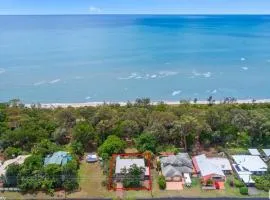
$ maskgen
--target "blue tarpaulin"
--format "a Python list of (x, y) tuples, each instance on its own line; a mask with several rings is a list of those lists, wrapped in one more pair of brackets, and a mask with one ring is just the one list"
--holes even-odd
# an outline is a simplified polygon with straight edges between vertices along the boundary
[(67, 164), (68, 161), (72, 160), (72, 158), (67, 152), (61, 151), (57, 151), (59, 152), (56, 152), (51, 155), (46, 156), (45, 160), (44, 161), (44, 165), (53, 164), (57, 164), (62, 166), (66, 164)]

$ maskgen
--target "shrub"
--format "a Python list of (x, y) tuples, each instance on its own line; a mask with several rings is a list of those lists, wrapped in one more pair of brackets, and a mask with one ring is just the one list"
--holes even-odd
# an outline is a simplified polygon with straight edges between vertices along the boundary
[(266, 175), (268, 174), (261, 176), (254, 176), (252, 177), (255, 182), (255, 187), (260, 190), (265, 190), (267, 193), (270, 189), (270, 174)]
[(107, 180), (103, 180), (101, 183), (102, 187), (106, 187), (107, 185)]
[(166, 181), (164, 176), (162, 175), (158, 177), (158, 184), (160, 189), (162, 190), (166, 189)]
[(20, 148), (10, 147), (9, 147), (5, 149), (4, 154), (5, 158), (10, 159), (16, 157), (22, 153), (20, 152), (22, 152)]
[(114, 135), (112, 135), (108, 137), (104, 142), (98, 149), (98, 154), (105, 160), (109, 158), (112, 154), (120, 153), (124, 151), (125, 146), (125, 142), (123, 141), (118, 137)]
[(241, 181), (237, 179), (235, 179), (234, 182), (235, 187), (240, 188), (245, 186), (245, 184)]
[(240, 187), (239, 190), (242, 195), (248, 195), (248, 189), (245, 185), (244, 187)]
[(210, 179), (209, 178), (206, 182), (206, 185), (211, 186), (209, 185), (213, 185), (213, 181)]

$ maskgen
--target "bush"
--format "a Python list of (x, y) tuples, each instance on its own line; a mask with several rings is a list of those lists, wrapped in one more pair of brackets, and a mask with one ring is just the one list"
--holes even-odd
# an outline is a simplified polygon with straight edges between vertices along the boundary
[(102, 187), (106, 187), (107, 185), (107, 180), (103, 180), (101, 183)]
[(206, 185), (209, 186), (213, 185), (213, 181), (210, 179), (209, 178), (206, 182)]
[(240, 187), (239, 190), (242, 195), (248, 195), (248, 189), (245, 185), (244, 187)]
[(270, 190), (270, 174), (266, 175), (268, 174), (261, 176), (254, 176), (252, 177), (255, 182), (255, 187), (260, 190), (263, 190), (267, 192)]
[(14, 158), (16, 157), (22, 153), (22, 150), (19, 148), (11, 147), (9, 147), (5, 149), (4, 154), (5, 158), (8, 159)]
[(162, 190), (166, 189), (166, 182), (165, 177), (161, 175), (161, 176), (158, 177), (158, 184), (160, 189)]
[(245, 186), (245, 184), (241, 181), (237, 179), (235, 179), (234, 182), (235, 187), (240, 188)]
[(104, 160), (108, 159), (112, 154), (120, 153), (124, 151), (125, 146), (125, 142), (123, 141), (118, 137), (114, 135), (112, 135), (108, 137), (104, 142), (98, 149), (98, 153), (103, 159)]

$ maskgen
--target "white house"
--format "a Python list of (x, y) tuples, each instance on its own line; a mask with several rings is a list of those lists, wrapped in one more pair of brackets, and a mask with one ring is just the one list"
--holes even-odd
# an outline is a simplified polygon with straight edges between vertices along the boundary
[(207, 158), (209, 162), (210, 162), (214, 165), (215, 165), (219, 166), (224, 173), (225, 174), (230, 174), (232, 172), (232, 168), (230, 163), (228, 159), (227, 158), (215, 157), (210, 157), (212, 158)]
[(117, 156), (116, 160), (115, 173), (117, 178), (119, 179), (123, 178), (122, 175), (123, 174), (122, 171), (124, 169), (129, 170), (131, 166), (135, 164), (137, 167), (141, 167), (145, 169), (145, 173), (144, 173), (143, 177), (145, 177), (149, 176), (150, 172), (150, 171), (149, 167), (146, 167), (145, 162), (145, 160), (143, 158), (133, 159), (120, 158), (120, 156)]
[(214, 164), (211, 160), (204, 155), (206, 154), (201, 154), (203, 155), (194, 156), (192, 159), (195, 169), (196, 172), (206, 181), (209, 179), (223, 181), (226, 179), (225, 175), (221, 168), (218, 164)]
[(239, 179), (243, 181), (247, 186), (253, 186), (255, 183), (253, 179), (252, 178), (252, 173), (242, 166), (237, 164), (232, 164), (233, 168), (237, 175)]
[(270, 158), (270, 149), (262, 149), (262, 150), (267, 157)]
[(260, 156), (261, 155), (259, 151), (256, 149), (248, 149), (249, 153), (252, 155), (256, 156)]
[(264, 162), (259, 156), (247, 155), (233, 155), (232, 157), (236, 164), (244, 169), (246, 170), (244, 171), (248, 171), (255, 175), (260, 175), (264, 174), (267, 170), (267, 166)]

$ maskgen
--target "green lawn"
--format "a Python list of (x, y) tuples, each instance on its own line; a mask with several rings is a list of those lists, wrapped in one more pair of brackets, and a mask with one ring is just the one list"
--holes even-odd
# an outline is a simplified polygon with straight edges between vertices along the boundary
[(102, 186), (102, 181), (106, 178), (104, 174), (103, 176), (102, 168), (101, 168), (99, 163), (88, 163), (84, 161), (82, 161), (80, 167), (79, 173), (80, 181), (80, 189), (78, 192), (74, 192), (68, 195), (69, 198), (84, 197), (114, 197), (115, 193), (116, 192), (109, 192), (106, 187)]
[[(178, 191), (172, 191), (160, 190), (157, 181), (158, 173), (154, 170), (152, 170), (152, 174), (154, 177), (153, 185), (153, 189), (152, 193), (147, 191), (139, 191), (141, 192), (135, 191), (131, 191), (125, 192), (125, 196), (126, 198), (135, 199), (135, 197), (145, 198), (153, 196), (154, 197), (247, 197), (249, 196), (244, 196), (239, 193), (239, 189), (234, 187), (233, 188), (229, 186), (230, 185), (226, 183), (225, 187), (227, 188), (224, 190), (216, 190), (206, 191), (201, 189), (200, 181), (195, 179), (196, 184), (192, 184), (192, 187), (188, 188), (184, 188), (184, 190)], [(259, 197), (268, 197), (268, 193), (262, 191), (260, 195), (257, 196)]]
[[(128, 191), (124, 192), (124, 198), (127, 199), (143, 198), (160, 197), (246, 197), (239, 194), (239, 189), (234, 187), (230, 187), (228, 183), (225, 184), (226, 190), (203, 191), (201, 187), (199, 180), (195, 178), (191, 188), (185, 188), (181, 191), (172, 191), (160, 190), (157, 181), (158, 173), (154, 170), (152, 170), (153, 182), (153, 188), (152, 192), (148, 191)], [(82, 161), (79, 172), (80, 182), (80, 189), (76, 192), (70, 193), (72, 194), (67, 194), (67, 198), (84, 198), (88, 197), (99, 198), (105, 197), (110, 198), (116, 198), (116, 192), (112, 191), (108, 191), (106, 187), (102, 186), (102, 181), (105, 180), (105, 175), (103, 175), (102, 169), (98, 163), (91, 164), (84, 161)], [(30, 194), (23, 195), (19, 193), (7, 192), (4, 193), (0, 193), (0, 197), (1, 196), (7, 197), (7, 199), (25, 199), (34, 198), (38, 199), (47, 198), (52, 198), (57, 199), (59, 195), (52, 197), (40, 192), (36, 195)], [(262, 191), (258, 197), (268, 197), (268, 193)]]

